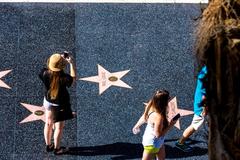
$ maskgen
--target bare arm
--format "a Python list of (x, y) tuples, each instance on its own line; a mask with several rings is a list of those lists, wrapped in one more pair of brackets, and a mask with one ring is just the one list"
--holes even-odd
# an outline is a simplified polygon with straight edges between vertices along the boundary
[(154, 119), (154, 126), (155, 124), (154, 130), (155, 136), (158, 138), (165, 135), (173, 126), (177, 121), (178, 120), (172, 121), (170, 122), (167, 128), (163, 129), (163, 117), (159, 114), (158, 113)]
[(139, 132), (140, 128), (143, 124), (147, 122), (145, 118), (145, 113), (151, 111), (151, 106), (149, 104), (151, 103), (149, 102), (145, 108), (144, 112), (141, 117), (140, 117), (138, 121), (135, 125), (132, 130), (134, 134), (137, 134)]
[(162, 135), (165, 135), (174, 125), (177, 121), (178, 120), (173, 121), (171, 120), (167, 128), (166, 128), (162, 131)]
[(72, 57), (70, 57), (66, 59), (70, 65), (70, 76), (73, 77), (74, 80), (76, 80), (76, 66), (75, 65)]
[(137, 134), (138, 131), (143, 124), (147, 122), (146, 121), (144, 117), (144, 113), (139, 119), (135, 125), (132, 130), (134, 134)]
[(74, 63), (70, 63), (70, 76), (74, 78), (75, 81), (76, 78), (76, 67)]

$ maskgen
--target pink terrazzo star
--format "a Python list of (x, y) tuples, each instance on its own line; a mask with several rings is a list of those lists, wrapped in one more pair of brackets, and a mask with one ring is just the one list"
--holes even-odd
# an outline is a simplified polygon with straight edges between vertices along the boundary
[[(7, 89), (11, 89), (11, 87), (9, 86), (0, 79), (0, 87), (7, 88)], [(4, 77), (5, 75), (12, 71), (13, 70), (8, 70), (4, 71), (1, 71), (0, 74), (0, 78)]]
[(111, 73), (105, 69), (100, 65), (98, 65), (98, 74), (97, 76), (93, 76), (84, 78), (80, 78), (79, 80), (88, 81), (92, 82), (99, 83), (99, 94), (101, 94), (111, 86), (115, 86), (127, 88), (132, 88), (120, 79), (130, 71), (131, 70), (127, 70)]
[[(173, 99), (172, 98), (170, 102), (169, 100), (168, 107), (168, 115), (167, 113), (168, 121), (169, 121), (176, 115), (179, 113), (182, 116), (180, 117), (190, 115), (194, 113), (195, 112), (187, 110), (181, 109), (179, 109), (177, 105), (177, 99), (175, 96)], [(179, 130), (180, 128), (180, 119), (178, 119), (178, 120), (174, 126), (178, 128)], [(147, 103), (143, 103), (146, 105), (147, 105)]]
[[(168, 109), (168, 120), (170, 121), (176, 114), (180, 113), (181, 117), (184, 116), (190, 115), (194, 113), (195, 112), (183, 109), (179, 109), (177, 103), (177, 99), (175, 96), (168, 104), (169, 108)], [(180, 129), (180, 119), (176, 122), (175, 126), (179, 129)]]
[(32, 105), (23, 103), (20, 104), (22, 105), (30, 111), (33, 113), (31, 114), (20, 122), (20, 123), (33, 122), (31, 121), (41, 120), (45, 122), (45, 111), (44, 107)]

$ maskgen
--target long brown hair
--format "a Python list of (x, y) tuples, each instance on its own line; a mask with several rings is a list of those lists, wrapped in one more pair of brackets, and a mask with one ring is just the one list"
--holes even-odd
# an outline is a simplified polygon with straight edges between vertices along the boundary
[(48, 94), (50, 97), (50, 99), (55, 100), (57, 97), (59, 89), (60, 81), (60, 72), (55, 72), (49, 69), (49, 63), (50, 59), (47, 59), (47, 63), (48, 71), (50, 75), (50, 88), (48, 92)]
[(157, 113), (161, 114), (161, 117), (162, 115), (164, 120), (163, 123), (163, 129), (167, 128), (168, 124), (167, 115), (167, 109), (169, 97), (169, 92), (165, 90), (158, 90), (154, 95), (148, 104), (144, 114), (145, 121), (146, 120), (148, 119), (149, 112), (152, 107)]
[(55, 100), (58, 95), (60, 82), (60, 72), (58, 72), (50, 71), (50, 76), (51, 74), (50, 79), (50, 83), (51, 81), (50, 85), (49, 94), (51, 99), (54, 100)]

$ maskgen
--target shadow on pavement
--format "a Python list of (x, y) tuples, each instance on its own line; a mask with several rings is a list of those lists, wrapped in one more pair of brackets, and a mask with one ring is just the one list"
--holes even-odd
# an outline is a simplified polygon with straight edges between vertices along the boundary
[(166, 158), (170, 158), (168, 159), (174, 158), (172, 159), (178, 158), (193, 157), (198, 156), (207, 155), (208, 151), (208, 149), (207, 148), (193, 147), (193, 151), (186, 153), (174, 147), (167, 145), (165, 145), (166, 153)]
[[(67, 154), (71, 155), (82, 156), (90, 156), (109, 155), (113, 155), (112, 160), (116, 160), (135, 159), (140, 159), (142, 156), (143, 149), (142, 144), (125, 143), (121, 142), (117, 142), (117, 143), (103, 145), (95, 146), (75, 147), (71, 147), (69, 148), (69, 152)], [(207, 148), (193, 147), (193, 151), (189, 153), (185, 153), (181, 151), (174, 147), (165, 144), (166, 152), (166, 158), (177, 158), (186, 157), (199, 156), (207, 154)]]
[(67, 154), (73, 155), (88, 156), (107, 155), (113, 155), (117, 157), (112, 157), (113, 160), (128, 159), (141, 158), (143, 149), (142, 145), (140, 144), (124, 143), (118, 142), (116, 143), (104, 145), (95, 146), (81, 147), (70, 147), (69, 149), (69, 153)]

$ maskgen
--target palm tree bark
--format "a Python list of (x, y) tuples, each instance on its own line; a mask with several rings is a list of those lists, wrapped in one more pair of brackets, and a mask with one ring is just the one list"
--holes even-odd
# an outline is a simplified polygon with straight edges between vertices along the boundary
[(199, 65), (206, 65), (208, 69), (206, 88), (207, 94), (207, 104), (209, 108), (209, 152), (209, 159), (214, 160), (236, 160), (240, 159), (240, 0), (211, 0), (207, 8), (203, 12), (197, 31), (196, 55)]

